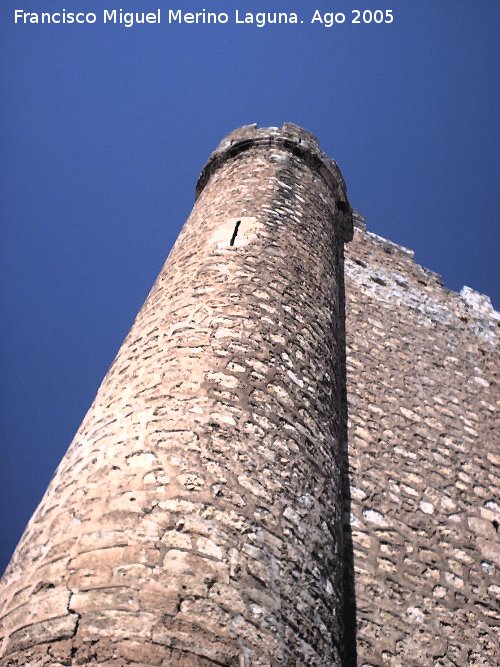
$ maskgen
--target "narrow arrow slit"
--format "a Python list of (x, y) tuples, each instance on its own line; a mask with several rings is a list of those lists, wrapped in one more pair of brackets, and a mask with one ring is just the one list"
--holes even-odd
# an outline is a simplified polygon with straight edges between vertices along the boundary
[(235, 225), (234, 231), (230, 241), (230, 246), (234, 246), (234, 243), (237, 236), (239, 227), (241, 223), (241, 220), (238, 220)]

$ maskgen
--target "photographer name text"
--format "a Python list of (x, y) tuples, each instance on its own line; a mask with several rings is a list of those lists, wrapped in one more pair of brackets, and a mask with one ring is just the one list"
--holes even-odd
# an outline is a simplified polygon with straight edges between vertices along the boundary
[(103, 9), (101, 13), (80, 11), (70, 11), (62, 10), (50, 12), (37, 12), (15, 9), (13, 13), (13, 22), (18, 26), (50, 25), (71, 26), (103, 24), (121, 26), (127, 29), (138, 27), (164, 24), (171, 25), (202, 25), (211, 26), (222, 25), (253, 26), (257, 28), (279, 25), (314, 25), (330, 28), (347, 24), (352, 25), (385, 25), (393, 23), (395, 19), (392, 9), (353, 9), (348, 12), (325, 11), (317, 9), (309, 10), (308, 15), (295, 12), (255, 12), (235, 9), (230, 12), (215, 12), (206, 10), (191, 12), (176, 8), (158, 9), (146, 12), (125, 11), (121, 9)]

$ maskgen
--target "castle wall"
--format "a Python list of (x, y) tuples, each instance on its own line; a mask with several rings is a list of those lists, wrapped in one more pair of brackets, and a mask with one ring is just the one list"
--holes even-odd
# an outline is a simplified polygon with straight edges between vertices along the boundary
[(351, 480), (351, 522), (355, 564), (358, 664), (389, 667), (472, 666), (494, 667), (500, 653), (497, 643), (500, 552), (497, 533), (499, 517), (498, 378), (498, 334), (500, 321), (487, 299), (465, 287), (460, 296), (444, 288), (438, 276), (418, 265), (409, 251), (364, 230), (362, 224), (357, 226), (354, 239), (346, 248), (347, 353), (349, 416), (349, 453)]
[[(360, 217), (344, 261), (343, 243), (351, 237), (351, 212), (340, 173), (308, 132), (287, 123), (282, 129), (245, 127), (231, 134), (211, 156), (199, 180), (196, 205), (20, 543), (0, 585), (0, 664), (4, 667), (57, 667), (95, 663), (112, 667), (237, 665), (241, 667), (287, 666), (310, 667), (494, 667), (499, 650), (496, 644), (499, 551), (498, 409), (498, 318), (487, 299), (465, 287), (460, 296), (445, 289), (438, 276), (415, 263), (412, 252), (366, 231)], [(346, 298), (344, 324), (344, 263)]]
[(196, 205), (17, 549), (2, 581), (2, 666), (99, 664), (116, 667), (155, 665), (324, 665), (339, 666), (341, 645), (342, 513), (340, 458), (343, 407), (341, 317), (342, 303), (342, 245), (350, 221), (340, 173), (321, 153), (310, 135), (290, 125), (271, 133), (247, 128), (232, 135), (212, 157), (202, 175)]

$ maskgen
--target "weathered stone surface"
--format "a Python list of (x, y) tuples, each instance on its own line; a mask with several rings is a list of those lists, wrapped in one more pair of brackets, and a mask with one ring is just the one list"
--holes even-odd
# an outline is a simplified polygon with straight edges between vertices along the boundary
[[(114, 667), (229, 666), (494, 667), (498, 654), (499, 539), (498, 346), (500, 318), (487, 298), (465, 287), (459, 295), (444, 289), (438, 276), (416, 264), (412, 252), (369, 232), (357, 214), (354, 240), (346, 247), (346, 346), (343, 313), (343, 241), (350, 238), (351, 213), (338, 167), (321, 153), (313, 136), (291, 124), (280, 128), (241, 127), (222, 142), (200, 176), (197, 204), (26, 532), (1, 583), (1, 667), (38, 667), (98, 664)], [(349, 419), (347, 424), (345, 382), (346, 372)]]
[(39, 664), (168, 665), (340, 665), (342, 553), (341, 444), (344, 438), (342, 245), (352, 232), (352, 220), (340, 171), (320, 150), (313, 136), (290, 124), (280, 129), (245, 127), (230, 135), (212, 155), (199, 181), (197, 203), (16, 551), (2, 582), (3, 665)]
[(345, 500), (352, 515), (358, 633), (358, 665), (406, 667), (496, 665), (498, 657), (498, 609), (491, 586), (497, 580), (500, 555), (497, 532), (499, 517), (498, 435), (498, 326), (500, 319), (487, 298), (466, 287), (459, 296), (443, 288), (438, 276), (416, 264), (412, 252), (366, 231), (359, 217), (353, 242), (346, 246), (346, 313), (351, 497)]

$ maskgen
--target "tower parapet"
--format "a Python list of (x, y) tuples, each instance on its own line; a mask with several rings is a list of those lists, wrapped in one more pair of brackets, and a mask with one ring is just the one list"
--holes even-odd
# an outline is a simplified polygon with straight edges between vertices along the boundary
[[(196, 188), (196, 196), (198, 197), (211, 176), (226, 160), (231, 159), (243, 151), (260, 148), (267, 151), (274, 147), (281, 151), (285, 150), (300, 158), (302, 162), (323, 178), (336, 199), (339, 216), (338, 227), (346, 243), (353, 238), (353, 228), (352, 211), (347, 196), (346, 186), (338, 165), (322, 151), (316, 136), (299, 126), (291, 123), (284, 123), (282, 127), (258, 128), (256, 124), (243, 126), (233, 131), (222, 140), (207, 162), (199, 178)], [(275, 155), (276, 160), (281, 159)]]

